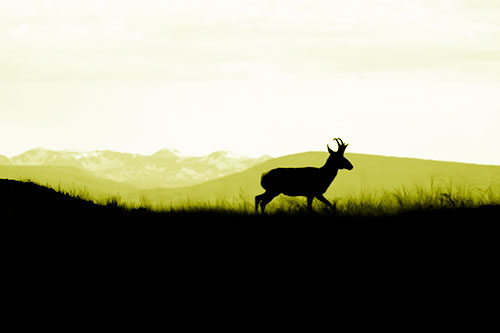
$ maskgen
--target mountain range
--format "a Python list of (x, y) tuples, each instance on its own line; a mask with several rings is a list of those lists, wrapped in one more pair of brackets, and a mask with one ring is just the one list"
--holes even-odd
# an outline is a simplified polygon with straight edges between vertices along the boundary
[(257, 164), (261, 163), (270, 158), (269, 156), (263, 156), (259, 158), (253, 158), (242, 156), (226, 151), (218, 151), (205, 156), (183, 156), (174, 150), (163, 149), (151, 155), (145, 155), (116, 152), (107, 150), (86, 152), (64, 151), (56, 151), (40, 148), (36, 148), (10, 158), (0, 155), (0, 165), (21, 166), (68, 167), (76, 168), (100, 178), (129, 184), (139, 188), (189, 186), (237, 172)]

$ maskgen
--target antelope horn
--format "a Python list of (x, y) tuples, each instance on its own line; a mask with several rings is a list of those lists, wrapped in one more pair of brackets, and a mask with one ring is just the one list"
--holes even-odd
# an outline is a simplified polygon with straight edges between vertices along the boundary
[(345, 144), (341, 138), (334, 138), (336, 139), (332, 139), (336, 141), (339, 146), (347, 146), (347, 144)]

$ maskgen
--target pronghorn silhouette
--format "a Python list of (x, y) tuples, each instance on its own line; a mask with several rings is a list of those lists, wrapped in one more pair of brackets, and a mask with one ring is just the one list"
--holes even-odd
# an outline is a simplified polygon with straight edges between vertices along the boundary
[(261, 181), (261, 185), (266, 191), (262, 194), (255, 196), (255, 209), (258, 213), (259, 202), (263, 214), (267, 204), (274, 198), (282, 193), (289, 196), (305, 196), (307, 199), (307, 206), (310, 211), (314, 197), (330, 207), (334, 207), (323, 195), (331, 184), (340, 169), (352, 170), (353, 166), (344, 156), (344, 152), (347, 146), (340, 138), (334, 138), (338, 145), (337, 152), (332, 151), (327, 144), (327, 148), (330, 155), (324, 165), (319, 168), (313, 167), (291, 168), (276, 168), (262, 174)]

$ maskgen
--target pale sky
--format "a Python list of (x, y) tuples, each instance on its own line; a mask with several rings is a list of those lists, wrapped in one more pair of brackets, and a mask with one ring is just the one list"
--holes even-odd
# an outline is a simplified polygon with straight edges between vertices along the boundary
[(228, 150), (251, 156), (266, 154), (275, 156), (311, 150), (324, 150), (332, 138), (339, 137), (350, 143), (350, 152), (493, 164), (500, 163), (500, 0), (225, 0), (137, 1), (115, 0), (0, 0), (0, 154), (11, 156), (35, 147), (76, 150), (108, 149), (135, 153), (150, 154), (165, 147), (200, 155), (219, 150)]

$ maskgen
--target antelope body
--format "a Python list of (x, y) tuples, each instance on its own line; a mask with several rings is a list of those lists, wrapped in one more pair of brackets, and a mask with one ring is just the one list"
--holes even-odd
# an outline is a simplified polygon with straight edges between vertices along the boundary
[(323, 195), (331, 184), (340, 169), (352, 170), (353, 166), (344, 156), (344, 152), (347, 146), (342, 140), (338, 138), (334, 140), (338, 143), (338, 148), (337, 152), (332, 151), (327, 144), (327, 148), (330, 155), (324, 165), (319, 168), (314, 167), (292, 168), (275, 168), (263, 174), (261, 178), (261, 185), (266, 191), (262, 194), (255, 196), (255, 210), (258, 211), (259, 203), (263, 214), (267, 204), (275, 197), (280, 194), (284, 194), (290, 196), (305, 196), (307, 199), (307, 206), (309, 210), (312, 208), (312, 203), (315, 198), (331, 207), (333, 206)]

